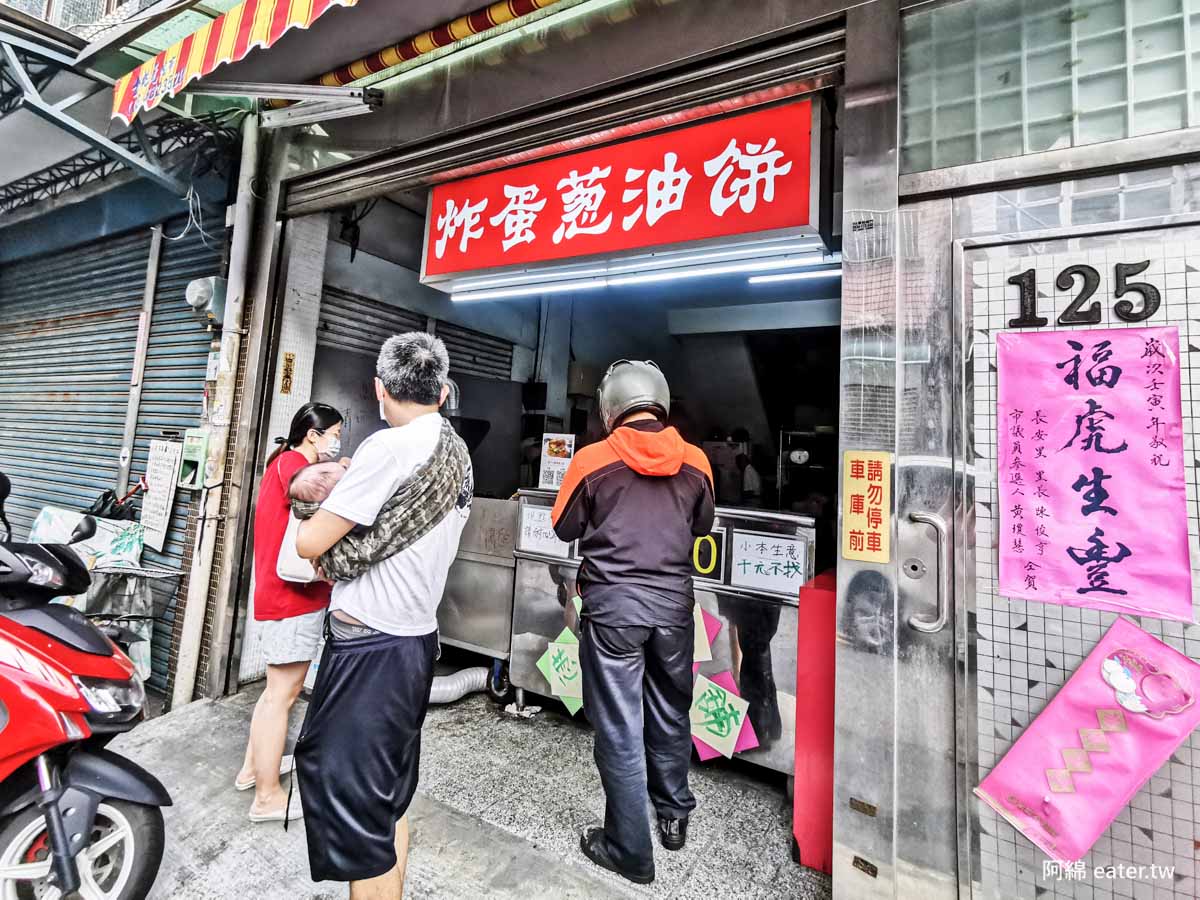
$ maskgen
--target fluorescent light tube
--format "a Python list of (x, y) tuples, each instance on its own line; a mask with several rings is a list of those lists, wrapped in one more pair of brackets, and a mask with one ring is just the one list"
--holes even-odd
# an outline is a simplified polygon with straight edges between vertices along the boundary
[(605, 279), (594, 279), (585, 281), (565, 282), (541, 285), (530, 285), (490, 290), (456, 292), (451, 295), (452, 301), (458, 302), (506, 299), (557, 293), (574, 292), (599, 289), (607, 286)]
[(828, 269), (826, 270), (780, 273), (774, 274), (753, 276), (748, 279), (750, 284), (761, 284), (825, 278), (840, 278), (842, 274), (841, 269)]

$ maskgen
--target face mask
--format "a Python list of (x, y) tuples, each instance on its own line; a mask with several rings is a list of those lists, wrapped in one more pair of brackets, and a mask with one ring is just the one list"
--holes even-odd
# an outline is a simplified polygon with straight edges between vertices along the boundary
[(383, 400), (379, 400), (379, 416), (380, 420), (387, 422), (385, 411), (384, 402)]
[(330, 461), (336, 459), (340, 453), (341, 447), (340, 438), (334, 437), (329, 444), (324, 450), (319, 452), (320, 458), (324, 461)]

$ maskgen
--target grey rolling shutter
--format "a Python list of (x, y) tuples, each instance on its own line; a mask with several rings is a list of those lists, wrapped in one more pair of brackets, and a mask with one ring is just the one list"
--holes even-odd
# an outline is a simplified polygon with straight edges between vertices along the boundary
[(451, 374), (462, 374), (502, 380), (511, 380), (513, 347), (511, 342), (439, 320), (436, 326), (436, 334), (445, 344), (449, 353)]
[(394, 334), (412, 331), (425, 331), (426, 317), (401, 308), (329, 286), (324, 286), (317, 335), (318, 345), (373, 355), (377, 355), (383, 342)]
[[(192, 279), (220, 274), (224, 231), (210, 231), (206, 238), (194, 229), (178, 240), (163, 239), (131, 468), (133, 478), (146, 472), (150, 441), (200, 425), (208, 354), (214, 336), (202, 319), (184, 301), (186, 286)], [(152, 580), (155, 609), (163, 618), (155, 623), (150, 684), (160, 690), (166, 690), (176, 606), (176, 594), (181, 579)], [(187, 551), (187, 526), (198, 493), (177, 491), (169, 527), (161, 553), (147, 547), (142, 555), (145, 562), (180, 569)], [(183, 234), (186, 220), (175, 220), (163, 226), (166, 237)]]
[[(81, 510), (117, 481), (151, 238), (149, 228), (0, 267), (0, 419), (0, 469), (13, 481), (13, 495), (7, 506), (16, 536), (23, 538), (44, 505)], [(207, 243), (194, 231), (178, 241), (163, 240), (130, 473), (134, 479), (146, 471), (150, 441), (200, 424), (207, 357), (212, 335), (184, 301), (185, 286), (192, 278), (219, 274), (224, 233), (210, 233)], [(166, 619), (155, 623), (150, 684), (162, 690), (166, 687), (178, 579), (152, 580), (156, 610)], [(143, 561), (180, 569), (187, 553), (187, 527), (195, 496), (179, 491), (162, 553), (146, 548)], [(183, 233), (185, 222), (179, 219), (164, 226), (166, 236)]]
[(150, 240), (150, 230), (110, 239), (0, 267), (0, 455), (0, 467), (12, 481), (14, 491), (6, 507), (16, 535), (23, 539), (43, 506), (82, 509), (117, 480)]

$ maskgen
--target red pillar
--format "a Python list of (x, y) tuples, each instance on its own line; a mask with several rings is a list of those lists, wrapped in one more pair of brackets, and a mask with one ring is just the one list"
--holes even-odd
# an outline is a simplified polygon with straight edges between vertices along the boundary
[(834, 678), (836, 629), (836, 579), (833, 571), (820, 574), (800, 589), (799, 599), (796, 710), (795, 775), (793, 833), (798, 846), (801, 865), (831, 874), (833, 829)]

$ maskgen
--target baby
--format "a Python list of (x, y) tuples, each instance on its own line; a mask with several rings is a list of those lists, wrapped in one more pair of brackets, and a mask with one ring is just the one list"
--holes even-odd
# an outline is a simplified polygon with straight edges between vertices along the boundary
[(289, 498), (294, 501), (319, 504), (328, 498), (334, 487), (345, 473), (345, 466), (339, 462), (322, 462), (308, 465), (298, 471), (293, 477), (289, 486)]

